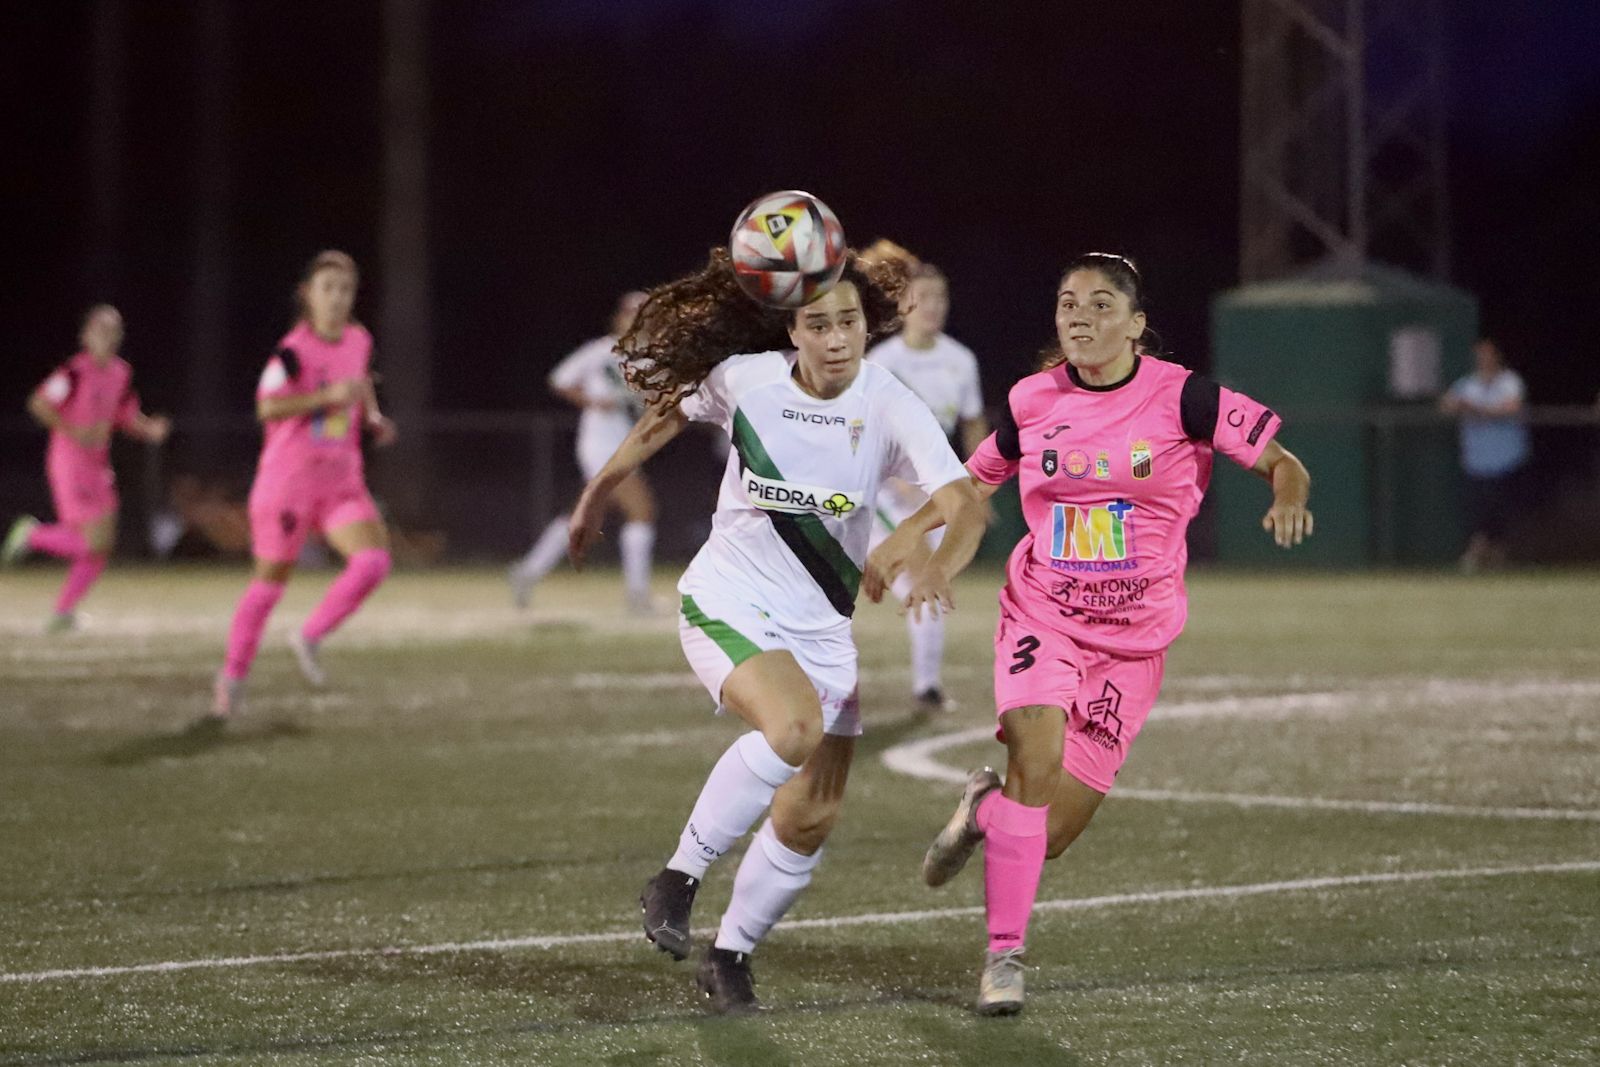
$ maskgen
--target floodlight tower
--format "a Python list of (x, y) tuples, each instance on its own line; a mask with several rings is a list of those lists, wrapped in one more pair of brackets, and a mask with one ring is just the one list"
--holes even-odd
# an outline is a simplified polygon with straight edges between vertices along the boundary
[(1246, 283), (1282, 276), (1310, 263), (1331, 258), (1352, 266), (1377, 258), (1442, 279), (1448, 274), (1449, 242), (1444, 118), (1446, 111), (1442, 0), (1242, 0), (1241, 209), (1241, 276)]

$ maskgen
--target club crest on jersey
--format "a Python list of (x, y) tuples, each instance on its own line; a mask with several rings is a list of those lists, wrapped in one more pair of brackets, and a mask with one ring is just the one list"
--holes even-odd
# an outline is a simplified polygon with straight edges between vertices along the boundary
[(860, 419), (852, 419), (849, 423), (849, 438), (851, 451), (853, 455), (857, 452), (864, 433), (864, 420)]
[(747, 470), (744, 474), (744, 485), (751, 504), (758, 509), (794, 514), (819, 514), (839, 518), (856, 510), (861, 504), (861, 494), (766, 478)]
[(1153, 464), (1153, 457), (1148, 441), (1139, 440), (1132, 443), (1130, 459), (1133, 477), (1140, 480), (1149, 478), (1152, 474)]
[(1095, 462), (1095, 478), (1098, 480), (1108, 480), (1111, 476), (1108, 452), (1100, 451), (1097, 456)]
[(1051, 449), (1047, 449), (1042, 451), (1041, 465), (1042, 471), (1046, 477), (1053, 477), (1056, 473), (1058, 469), (1058, 455), (1057, 450)]
[(1069, 478), (1080, 479), (1088, 474), (1091, 464), (1088, 454), (1080, 449), (1071, 449), (1066, 455), (1063, 466), (1064, 471)]
[(1061, 503), (1052, 505), (1051, 540), (1052, 559), (1066, 561), (1121, 561), (1130, 558), (1133, 546), (1131, 514), (1136, 506), (1120, 498), (1105, 505), (1085, 507)]

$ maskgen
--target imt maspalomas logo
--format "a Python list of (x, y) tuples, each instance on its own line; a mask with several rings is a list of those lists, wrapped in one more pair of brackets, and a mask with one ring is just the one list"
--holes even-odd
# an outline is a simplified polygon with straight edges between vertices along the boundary
[(1056, 560), (1099, 561), (1121, 561), (1130, 558), (1133, 543), (1131, 515), (1136, 506), (1120, 499), (1104, 505), (1085, 507), (1061, 503), (1052, 506), (1051, 539), (1051, 556)]

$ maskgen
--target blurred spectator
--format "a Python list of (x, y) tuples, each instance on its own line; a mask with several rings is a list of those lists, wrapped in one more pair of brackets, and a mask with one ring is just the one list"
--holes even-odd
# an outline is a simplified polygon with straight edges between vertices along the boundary
[(1459, 418), (1461, 464), (1466, 475), (1467, 503), (1471, 533), (1460, 567), (1468, 573), (1506, 562), (1505, 535), (1515, 501), (1518, 475), (1530, 456), (1529, 433), (1521, 418), (1526, 390), (1521, 377), (1506, 366), (1503, 354), (1495, 341), (1484, 337), (1474, 347), (1476, 370), (1455, 382), (1440, 401), (1441, 411)]
[(244, 501), (230, 500), (222, 488), (214, 484), (208, 485), (194, 474), (180, 474), (172, 479), (168, 492), (166, 506), (151, 519), (149, 535), (152, 549), (159, 558), (192, 558), (219, 555), (242, 557), (249, 555), (250, 529)]
[[(244, 499), (231, 496), (223, 485), (205, 482), (195, 474), (185, 473), (172, 478), (165, 507), (151, 519), (149, 535), (152, 550), (160, 558), (248, 558), (251, 546), (249, 519)], [(398, 563), (420, 565), (436, 563), (446, 550), (446, 537), (441, 531), (407, 531), (391, 525), (391, 553)], [(312, 568), (329, 565), (327, 550), (319, 539), (309, 538), (298, 563)]]

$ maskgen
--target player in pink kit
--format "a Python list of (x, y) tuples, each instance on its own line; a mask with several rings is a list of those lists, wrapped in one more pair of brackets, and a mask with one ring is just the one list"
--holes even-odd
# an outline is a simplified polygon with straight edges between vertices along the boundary
[(132, 387), (132, 367), (117, 354), (124, 334), (122, 317), (116, 308), (101, 303), (88, 310), (79, 335), (83, 349), (60, 366), (31, 394), (26, 410), (50, 432), (46, 468), (58, 522), (47, 525), (28, 515), (17, 519), (0, 549), (0, 559), (11, 564), (33, 550), (71, 561), (48, 628), (53, 632), (73, 629), (75, 608), (104, 570), (115, 542), (119, 503), (109, 457), (111, 432), (114, 428), (149, 444), (165, 441), (171, 426), (167, 418), (146, 416)]
[(358, 279), (356, 263), (342, 251), (323, 251), (311, 261), (296, 292), (301, 315), (267, 363), (257, 389), (257, 415), (264, 425), (264, 444), (248, 503), (255, 563), (253, 579), (237, 607), (229, 635), (225, 664), (216, 678), (211, 716), (222, 719), (234, 712), (269, 616), (281, 597), (307, 535), (318, 530), (348, 562), (303, 627), (291, 634), (290, 645), (308, 682), (319, 687), (326, 681), (317, 656), (320, 643), (359, 607), (390, 571), (389, 534), (364, 483), (360, 433), (365, 426), (380, 446), (396, 439), (395, 425), (379, 412), (369, 367), (373, 338), (351, 315)]
[[(1216, 451), (1265, 478), (1274, 499), (1262, 525), (1286, 549), (1312, 533), (1308, 472), (1275, 438), (1282, 420), (1262, 404), (1143, 351), (1142, 280), (1131, 261), (1098, 252), (1075, 259), (1061, 280), (1054, 314), (1060, 349), (1047, 353), (1043, 369), (1014, 385), (1001, 424), (966, 464), (981, 495), (1017, 475), (1028, 529), (1009, 559), (996, 638), (995, 685), (999, 732), (1009, 755), (1004, 783), (988, 768), (972, 773), (956, 811), (927, 853), (922, 873), (928, 885), (939, 886), (959, 871), (980, 841), (985, 842), (985, 887), (989, 942), (976, 1010), (985, 1015), (1014, 1014), (1023, 1008), (1023, 943), (1044, 860), (1059, 856), (1085, 828), (1110, 788), (1159, 692), (1166, 650), (1186, 622), (1186, 528), (1200, 506)], [(938, 518), (926, 508), (902, 525), (868, 565), (865, 588), (875, 600)]]

